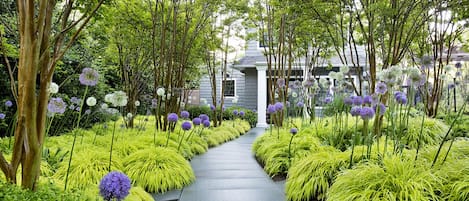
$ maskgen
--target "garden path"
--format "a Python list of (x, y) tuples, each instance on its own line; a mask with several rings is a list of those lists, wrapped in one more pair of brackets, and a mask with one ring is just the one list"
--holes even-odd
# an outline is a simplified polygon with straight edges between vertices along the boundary
[(254, 140), (265, 132), (264, 128), (254, 128), (239, 138), (221, 145), (217, 147), (209, 149), (207, 153), (197, 156), (192, 159), (191, 164), (196, 176), (196, 181), (189, 186), (181, 190), (171, 191), (162, 195), (156, 195), (154, 196), (157, 201), (177, 201), (175, 200), (184, 201), (281, 201), (285, 200), (284, 187), (284, 182), (275, 182), (264, 172), (255, 159), (251, 151), (251, 147)]

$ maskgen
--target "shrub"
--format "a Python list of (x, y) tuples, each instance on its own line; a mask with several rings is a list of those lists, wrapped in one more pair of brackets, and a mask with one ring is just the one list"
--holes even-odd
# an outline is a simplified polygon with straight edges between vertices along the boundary
[[(103, 149), (93, 146), (87, 146), (87, 148), (83, 148), (82, 151), (78, 151), (74, 153), (69, 175), (68, 187), (72, 188), (85, 189), (90, 185), (98, 185), (103, 176), (109, 172), (109, 150)], [(68, 164), (68, 156), (67, 159), (60, 163), (60, 165), (53, 177), (56, 181), (61, 182), (65, 182)], [(122, 170), (123, 168), (121, 160), (117, 157), (113, 157), (112, 165), (111, 166), (111, 170)]]
[(427, 167), (415, 163), (411, 160), (407, 160), (396, 156), (391, 157), (387, 157), (383, 159), (383, 164), (379, 165), (374, 163), (367, 163), (359, 165), (355, 168), (350, 170), (346, 170), (337, 176), (333, 184), (329, 190), (327, 199), (331, 201), (364, 200), (387, 200), (391, 201), (402, 200), (411, 200), (415, 201), (420, 200), (424, 201), (429, 200), (438, 200), (433, 188), (434, 184), (438, 182), (436, 178)]
[(339, 171), (347, 167), (348, 167), (350, 154), (346, 152), (342, 152), (327, 147), (326, 149), (318, 151), (317, 153), (311, 154), (304, 158), (293, 163), (288, 173), (288, 177), (286, 183), (286, 193), (288, 200), (298, 201), (309, 200), (321, 200), (325, 199), (330, 185), (333, 183)]
[(305, 157), (305, 156), (318, 150), (320, 143), (318, 139), (309, 135), (302, 134), (301, 132), (295, 136), (292, 142), (291, 149), (291, 159), (289, 159), (288, 150), (291, 135), (288, 130), (282, 129), (281, 132), (280, 139), (277, 139), (277, 135), (271, 135), (267, 133), (257, 139), (254, 143), (252, 148), (257, 158), (264, 166), (265, 171), (272, 177), (279, 175), (286, 175), (289, 169), (292, 161), (298, 160)]
[(141, 186), (149, 192), (165, 192), (171, 189), (176, 189), (181, 188), (191, 183), (195, 178), (194, 173), (188, 161), (187, 161), (180, 155), (177, 152), (170, 149), (159, 147), (154, 148), (147, 148), (133, 153), (124, 159), (124, 171), (131, 179), (134, 184)]
[[(210, 107), (206, 106), (190, 106), (192, 107), (188, 107), (187, 110), (190, 114), (190, 118), (192, 119), (196, 117), (199, 117), (199, 115), (204, 114), (211, 115), (212, 113), (210, 109)], [(209, 117), (212, 119), (212, 116)]]
[(29, 190), (23, 189), (19, 186), (12, 184), (6, 183), (0, 179), (0, 200), (5, 201), (11, 201), (34, 200), (50, 200), (73, 201), (77, 201), (82, 200), (80, 194), (76, 192), (64, 192), (52, 185), (48, 184), (41, 184), (38, 189), (38, 190), (33, 192)]

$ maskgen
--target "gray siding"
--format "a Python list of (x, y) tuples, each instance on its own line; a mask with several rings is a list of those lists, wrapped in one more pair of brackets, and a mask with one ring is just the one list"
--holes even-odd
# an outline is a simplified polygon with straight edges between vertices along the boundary
[[(235, 80), (235, 88), (236, 92), (235, 92), (238, 97), (238, 102), (236, 105), (240, 106), (245, 107), (245, 83), (245, 79), (244, 74), (237, 70), (233, 69), (228, 69), (228, 70), (227, 74), (231, 75), (226, 79), (228, 80), (230, 79)], [(212, 89), (211, 87), (210, 80), (208, 77), (209, 76), (205, 76), (201, 79), (200, 84), (200, 99), (205, 98), (209, 104), (210, 102), (211, 104), (212, 97), (211, 93)], [(217, 100), (220, 100), (221, 94), (221, 87), (222, 79), (221, 73), (217, 73), (216, 80), (217, 78), (216, 84), (217, 82)], [(232, 100), (233, 98), (229, 97), (225, 97), (225, 101), (224, 106), (226, 107), (230, 107), (233, 105)]]

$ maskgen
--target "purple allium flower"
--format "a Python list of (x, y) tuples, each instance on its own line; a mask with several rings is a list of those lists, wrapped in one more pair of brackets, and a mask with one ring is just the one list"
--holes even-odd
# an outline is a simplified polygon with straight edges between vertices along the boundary
[(375, 111), (376, 113), (379, 108), (379, 115), (382, 116), (384, 115), (386, 111), (386, 107), (383, 103), (379, 103), (379, 107), (378, 109), (377, 105), (373, 105), (375, 106), (373, 107)]
[(303, 82), (303, 87), (308, 88), (312, 86), (313, 86), (314, 82), (314, 80), (310, 79), (308, 79)]
[(86, 109), (88, 110), (85, 110), (85, 114), (87, 115), (91, 114), (91, 110), (90, 109)]
[(376, 86), (376, 93), (381, 94), (385, 94), (387, 90), (387, 85), (385, 83), (381, 82), (379, 82)]
[(403, 94), (395, 97), (396, 101), (400, 104), (405, 104), (403, 105), (407, 104), (407, 98), (405, 94)]
[(158, 102), (156, 98), (153, 98), (151, 101), (151, 108), (157, 108), (158, 104)]
[(200, 114), (202, 115), (199, 115), (199, 117), (202, 121), (209, 120), (209, 119), (208, 115), (204, 114)]
[(190, 114), (188, 111), (181, 111), (180, 117), (181, 116), (183, 118), (189, 118)]
[(276, 102), (274, 106), (276, 111), (280, 111), (283, 110), (284, 106), (282, 102), (277, 102), (277, 104)]
[(324, 101), (327, 105), (328, 104), (332, 102), (332, 97), (329, 96), (325, 98)]
[(99, 74), (96, 70), (89, 68), (84, 68), (82, 71), (82, 72), (79, 77), (79, 80), (82, 85), (91, 86), (95, 86), (97, 83), (99, 78)]
[(290, 131), (291, 134), (293, 135), (297, 134), (298, 131), (297, 128), (291, 128)]
[(367, 120), (372, 119), (375, 114), (375, 110), (374, 112), (373, 108), (369, 107), (362, 107), (360, 111), (360, 115), (363, 120)]
[(81, 109), (80, 107), (76, 107), (75, 109), (78, 113)]
[(363, 104), (363, 100), (361, 96), (353, 96), (352, 100), (353, 104), (354, 105), (359, 106)]
[(352, 97), (345, 97), (344, 100), (344, 104), (347, 105), (352, 105), (353, 103), (353, 101)]
[(225, 111), (226, 107), (224, 105), (222, 108), (222, 111)]
[(286, 107), (290, 107), (290, 102), (288, 101), (285, 102)]
[(352, 116), (358, 116), (360, 115), (361, 107), (357, 106), (354, 106), (352, 107), (350, 112)]
[(462, 71), (457, 71), (456, 73), (456, 77), (460, 77), (462, 75), (461, 72)]
[(233, 110), (232, 112), (234, 116), (238, 115), (238, 111), (237, 110)]
[(170, 122), (177, 122), (178, 120), (178, 115), (174, 113), (170, 113), (169, 115), (168, 113), (167, 120)]
[(364, 104), (372, 104), (373, 100), (373, 98), (369, 95), (365, 95), (367, 96), (364, 96), (363, 100)]
[(99, 187), (100, 191), (99, 192), (103, 199), (108, 201), (111, 200), (117, 199), (118, 200), (123, 200), (129, 193), (129, 191), (131, 187), (131, 182), (129, 178), (124, 174), (120, 172), (114, 171), (113, 171), (104, 176), (101, 181)]
[(276, 112), (275, 106), (271, 104), (269, 104), (267, 109), (267, 113), (270, 114), (272, 114)]
[(81, 99), (80, 99), (76, 97), (71, 97), (70, 102), (71, 102), (75, 104), (80, 105), (81, 103)]
[(216, 109), (214, 105), (210, 104), (210, 110), (213, 111)]
[(397, 96), (404, 95), (405, 95), (403, 92), (399, 91), (395, 91), (394, 94), (394, 98), (397, 98)]
[(210, 127), (210, 121), (208, 120), (206, 120), (202, 122), (203, 126), (206, 127)]
[(454, 85), (456, 84), (452, 83), (448, 85), (448, 89), (452, 89), (456, 86)]
[(0, 113), (0, 120), (1, 120), (5, 119), (6, 115), (4, 113)]
[(245, 114), (245, 112), (243, 111), (239, 111), (239, 116), (243, 117)]
[[(190, 130), (192, 128), (192, 124), (188, 121), (184, 121), (186, 122), (183, 122), (181, 126), (184, 131)], [(200, 125), (200, 122), (199, 123)]]
[(463, 67), (462, 66), (461, 62), (457, 62), (455, 65), (455, 67), (459, 69), (459, 68)]
[(301, 81), (297, 80), (296, 79), (293, 83), (293, 89), (297, 89), (301, 87)]
[(285, 79), (281, 78), (277, 79), (277, 84), (279, 88), (281, 88), (285, 87)]
[(192, 120), (193, 124), (198, 126), (199, 125), (200, 125), (202, 120), (199, 118), (197, 117)]
[(304, 103), (301, 101), (300, 100), (297, 104), (297, 107), (301, 107), (300, 108), (304, 107)]
[(48, 104), (48, 111), (51, 113), (56, 113), (63, 114), (65, 112), (67, 105), (62, 99), (63, 98), (57, 97), (59, 98), (51, 98)]
[(5, 106), (7, 107), (11, 107), (13, 105), (12, 101), (8, 100), (5, 102)]

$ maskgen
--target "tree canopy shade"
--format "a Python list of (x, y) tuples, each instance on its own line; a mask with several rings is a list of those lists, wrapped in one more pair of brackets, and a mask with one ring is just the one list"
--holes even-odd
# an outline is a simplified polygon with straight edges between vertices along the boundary
[[(15, 140), (11, 162), (7, 161), (1, 152), (0, 155), (0, 167), (9, 182), (16, 183), (16, 174), (20, 164), (22, 168), (21, 184), (24, 188), (35, 189), (40, 171), (42, 148), (44, 140), (46, 115), (49, 96), (48, 87), (52, 79), (56, 65), (77, 38), (79, 34), (99, 8), (105, 0), (93, 1), (67, 1), (58, 5), (55, 0), (17, 0), (19, 41), (20, 48), (19, 55), (17, 83), (17, 91), (13, 91), (16, 100), (18, 118), (15, 133)], [(80, 17), (75, 17), (78, 12)]]

